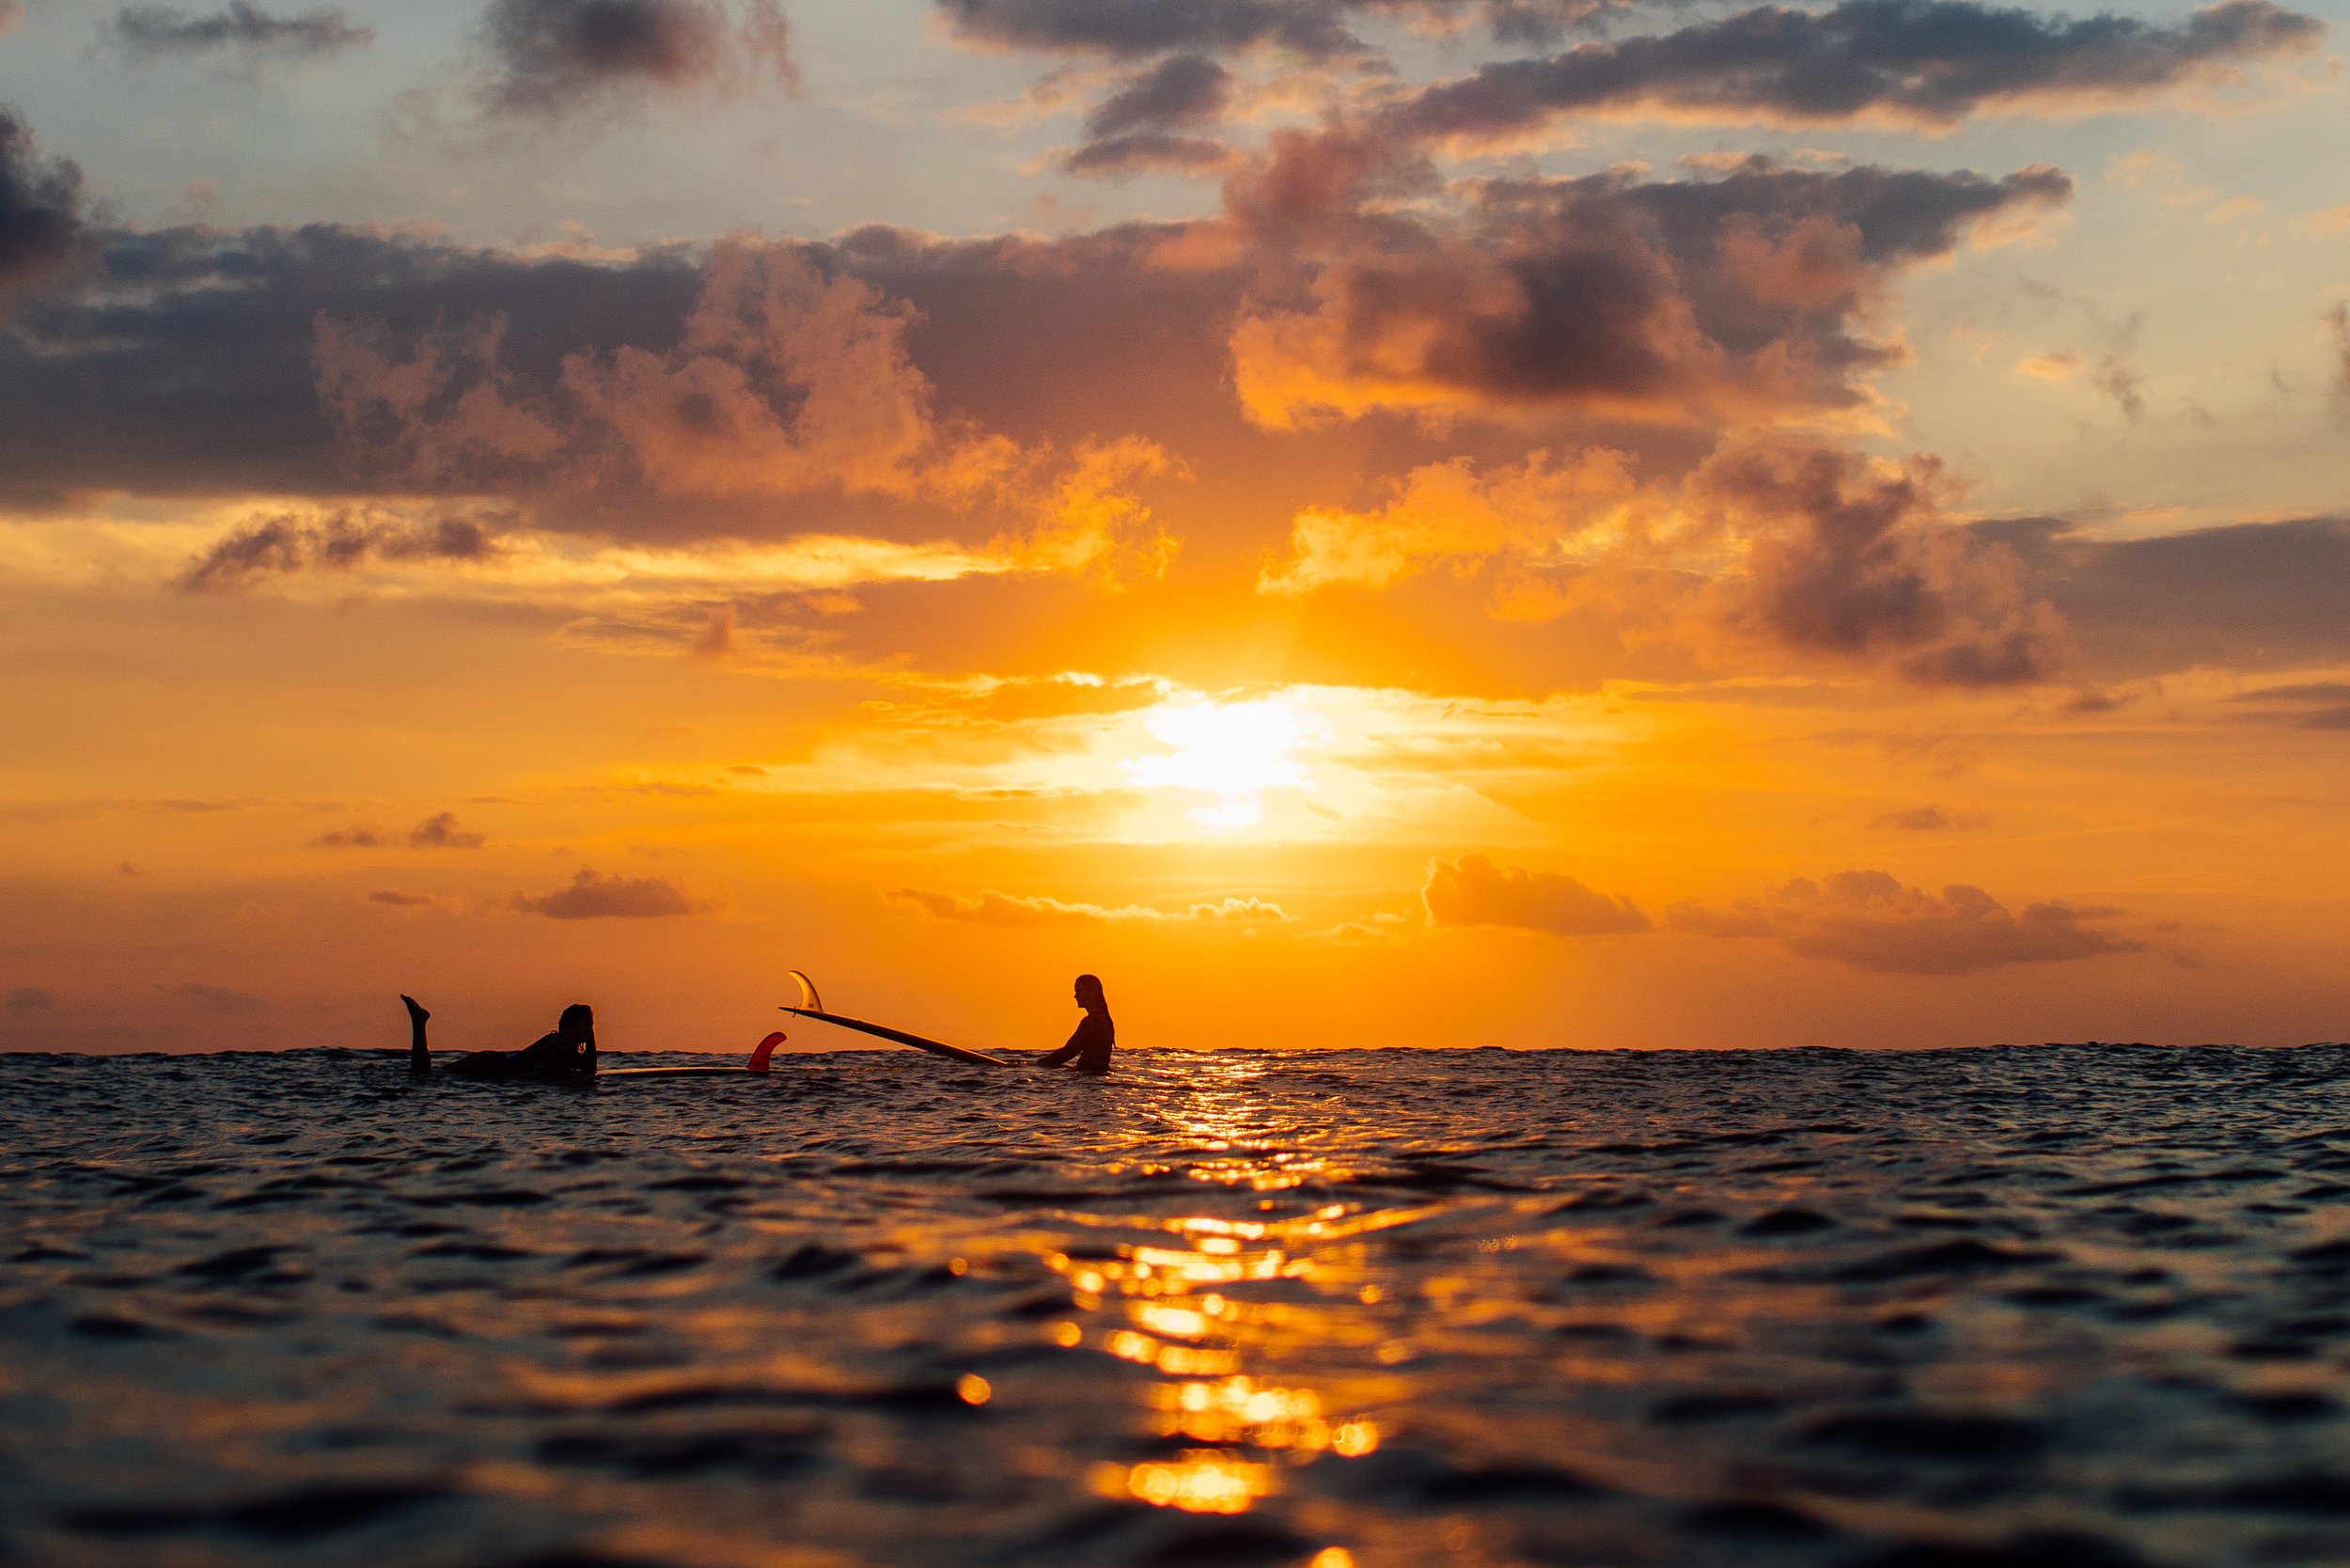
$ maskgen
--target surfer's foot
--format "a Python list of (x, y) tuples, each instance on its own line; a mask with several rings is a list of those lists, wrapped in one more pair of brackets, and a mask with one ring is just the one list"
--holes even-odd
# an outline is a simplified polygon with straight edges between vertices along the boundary
[(412, 1020), (412, 1024), (421, 1025), (430, 1019), (431, 1013), (412, 997), (402, 993), (400, 997)]

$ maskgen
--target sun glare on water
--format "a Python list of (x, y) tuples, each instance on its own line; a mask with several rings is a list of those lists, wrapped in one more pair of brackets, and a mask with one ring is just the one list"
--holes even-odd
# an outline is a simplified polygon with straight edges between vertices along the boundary
[(1168, 755), (1139, 758), (1122, 764), (1136, 785), (1183, 791), (1199, 798), (1185, 815), (1200, 826), (1224, 832), (1252, 827), (1263, 821), (1265, 792), (1277, 789), (1316, 789), (1310, 771), (1292, 755), (1313, 739), (1308, 725), (1289, 700), (1277, 697), (1230, 704), (1194, 698), (1161, 704), (1143, 714), (1144, 726), (1156, 741), (1173, 749)]

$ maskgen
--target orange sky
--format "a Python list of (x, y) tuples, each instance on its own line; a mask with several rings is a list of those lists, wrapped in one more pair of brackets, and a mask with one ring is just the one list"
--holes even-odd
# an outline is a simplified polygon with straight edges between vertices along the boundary
[[(134, 35), (105, 8), (56, 5), (0, 30), (0, 713), (8, 898), (0, 906), (0, 1043), (12, 1049), (173, 1050), (402, 1043), (396, 992), (425, 997), (446, 1045), (519, 1045), (588, 999), (608, 1047), (746, 1051), (802, 967), (838, 1009), (990, 1049), (1058, 1043), (1074, 972), (1100, 973), (1129, 1045), (1929, 1046), (2088, 1039), (2287, 1044), (2344, 1035), (2350, 604), (2350, 206), (2344, 111), (2326, 19), (2250, 1), (2126, 17), (2118, 33), (1950, 0), (1904, 21), (1857, 1), (1783, 21), (1805, 53), (1779, 61), (1747, 13), (1666, 8), (1308, 2), (1074, 12), (1028, 0), (884, 7), (858, 23), (708, 0), (632, 0), (652, 53), (622, 58), (349, 6), (340, 32)], [(665, 172), (732, 158), (767, 172), (722, 190)], [(102, 128), (53, 82), (62, 71), (119, 112)], [(167, 143), (206, 116), (203, 171)]]

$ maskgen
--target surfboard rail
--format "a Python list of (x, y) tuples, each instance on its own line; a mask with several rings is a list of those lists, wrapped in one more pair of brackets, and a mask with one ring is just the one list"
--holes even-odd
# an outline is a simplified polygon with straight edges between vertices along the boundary
[(812, 980), (802, 970), (788, 971), (800, 988), (802, 1006), (781, 1005), (779, 1010), (916, 1048), (947, 1058), (978, 1065), (1001, 1068), (1010, 1065), (1000, 1059), (977, 1051), (826, 1011)]

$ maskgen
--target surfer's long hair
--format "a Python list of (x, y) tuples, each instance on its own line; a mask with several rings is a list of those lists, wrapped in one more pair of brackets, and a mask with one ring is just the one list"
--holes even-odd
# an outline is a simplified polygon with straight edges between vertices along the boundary
[(557, 1035), (564, 1040), (579, 1042), (592, 1047), (594, 1043), (593, 1016), (591, 1008), (585, 1003), (571, 1005), (564, 1010), (558, 1021)]
[(1099, 1002), (1104, 1011), (1107, 1011), (1106, 999), (1103, 985), (1099, 978), (1091, 974), (1080, 974), (1073, 982), (1073, 989), (1083, 993), (1088, 993)]

